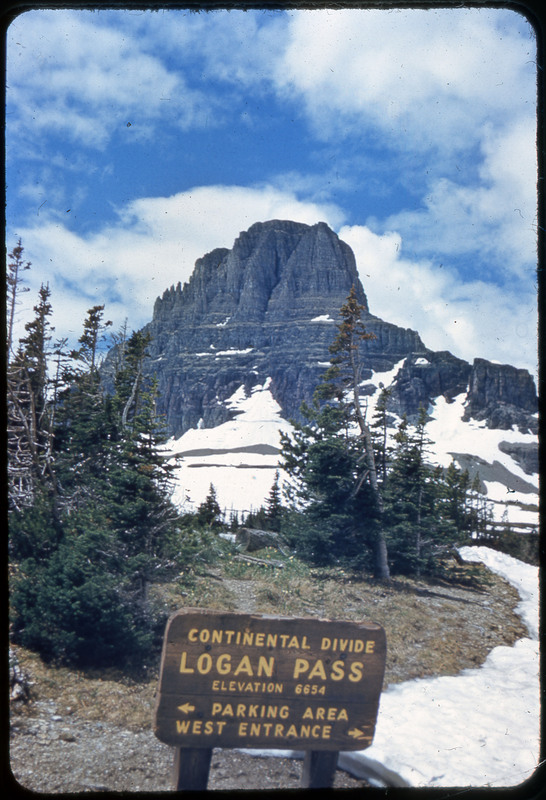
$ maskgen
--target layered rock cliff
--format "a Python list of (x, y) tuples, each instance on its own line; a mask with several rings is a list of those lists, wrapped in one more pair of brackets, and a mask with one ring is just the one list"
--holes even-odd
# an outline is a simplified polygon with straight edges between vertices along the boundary
[(424, 345), (417, 332), (382, 320), (370, 313), (352, 251), (324, 222), (311, 226), (295, 222), (276, 220), (255, 224), (239, 235), (231, 249), (218, 248), (200, 258), (188, 283), (167, 289), (155, 304), (152, 322), (146, 327), (151, 336), (147, 371), (156, 375), (159, 382), (159, 411), (164, 415), (170, 435), (178, 437), (190, 428), (216, 426), (227, 420), (232, 413), (225, 401), (243, 384), (248, 391), (270, 378), (271, 391), (287, 419), (297, 419), (302, 401), (310, 401), (330, 358), (329, 347), (337, 331), (339, 312), (353, 285), (363, 310), (363, 323), (376, 338), (363, 342), (361, 356), (368, 377), (374, 372), (384, 372), (403, 362), (394, 383), (391, 404), (393, 412), (411, 417), (441, 395), (448, 400), (467, 392), (466, 415), (503, 429), (517, 424), (522, 430), (536, 430), (537, 397), (533, 381), (528, 372), (478, 359), (472, 365), (446, 352), (433, 352)]

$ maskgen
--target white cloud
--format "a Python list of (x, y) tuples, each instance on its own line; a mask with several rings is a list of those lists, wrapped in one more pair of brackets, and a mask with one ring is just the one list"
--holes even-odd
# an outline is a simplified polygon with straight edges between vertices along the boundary
[(402, 211), (380, 223), (381, 228), (403, 231), (405, 243), (413, 252), (434, 253), (441, 258), (464, 255), (473, 261), (477, 270), (489, 272), (488, 277), (500, 282), (517, 277), (531, 279), (536, 267), (537, 249), (537, 179), (536, 124), (534, 119), (521, 119), (512, 124), (508, 123), (503, 129), (490, 129), (483, 134), (483, 160), (480, 167), (480, 182), (463, 185), (446, 178), (434, 179), (420, 209)]
[[(236, 9), (228, 11), (219, 10), (196, 14), (170, 16), (162, 40), (171, 53), (179, 57), (181, 40), (186, 51), (197, 48), (204, 73), (208, 77), (241, 87), (271, 85), (276, 65), (285, 43), (289, 21), (286, 15), (279, 11), (256, 10), (251, 12)], [(153, 47), (158, 43), (154, 30)]]
[(27, 258), (34, 263), (30, 274), (36, 291), (39, 282), (50, 282), (57, 336), (78, 336), (88, 307), (105, 302), (105, 315), (118, 328), (127, 317), (130, 328), (138, 328), (151, 319), (154, 301), (169, 285), (187, 281), (197, 258), (217, 247), (231, 247), (237, 235), (255, 222), (278, 218), (313, 224), (323, 219), (353, 248), (372, 313), (394, 323), (418, 330), (426, 346), (436, 350), (446, 349), (467, 360), (480, 356), (536, 370), (536, 301), (531, 290), (521, 290), (520, 283), (508, 291), (479, 280), (463, 282), (452, 269), (440, 268), (427, 260), (412, 261), (404, 257), (402, 236), (394, 231), (378, 236), (365, 226), (345, 226), (342, 212), (335, 207), (300, 201), (294, 195), (269, 186), (250, 188), (234, 186), (201, 187), (166, 198), (140, 198), (119, 211), (119, 220), (88, 236), (78, 235), (53, 219), (20, 231)]
[(340, 237), (350, 245), (354, 251), (361, 278), (366, 291), (371, 312), (386, 320), (418, 331), (425, 345), (434, 350), (449, 350), (455, 355), (469, 361), (476, 357), (483, 357), (525, 368), (535, 374), (537, 363), (537, 324), (536, 297), (531, 287), (525, 288), (519, 284), (503, 289), (477, 279), (463, 282), (454, 271), (426, 260), (412, 261), (404, 258), (401, 235), (391, 231), (379, 236), (364, 226), (343, 226), (339, 232)]
[[(18, 230), (33, 265), (32, 281), (50, 280), (58, 334), (80, 329), (87, 307), (105, 301), (109, 318), (138, 327), (150, 319), (154, 298), (170, 285), (188, 279), (196, 259), (217, 246), (231, 247), (235, 237), (257, 220), (276, 218), (327, 222), (354, 247), (373, 314), (418, 329), (428, 347), (449, 349), (467, 359), (479, 355), (534, 368), (536, 343), (534, 264), (536, 256), (536, 150), (534, 141), (535, 41), (525, 20), (512, 10), (462, 8), (402, 11), (333, 9), (262, 13), (165, 13), (33, 11), (21, 15), (9, 29), (8, 96), (11, 112), (7, 139), (12, 150), (24, 150), (34, 169), (39, 161), (46, 194), (36, 171), (27, 171), (18, 189), (39, 214)], [(85, 148), (105, 149), (115, 131), (125, 129), (128, 137), (150, 137), (161, 120), (182, 128), (203, 124), (204, 112), (227, 111), (226, 101), (216, 94), (217, 82), (246, 91), (272, 88), (312, 122), (316, 136), (331, 139), (339, 157), (369, 159), (384, 143), (399, 160), (380, 168), (398, 170), (401, 184), (419, 169), (428, 194), (388, 219), (347, 227), (344, 212), (324, 199), (348, 187), (332, 164), (313, 164), (322, 174), (311, 175), (309, 167), (282, 175), (261, 186), (202, 186), (167, 197), (140, 197), (118, 209), (118, 219), (91, 233), (74, 233), (66, 223), (66, 198), (57, 169), (81, 169), (92, 150), (66, 148), (70, 165), (48, 150), (45, 133), (56, 131)], [(448, 266), (467, 258), (469, 276), (464, 281)], [(109, 170), (113, 153), (106, 151), (106, 161), (91, 168)], [(446, 263), (442, 269), (433, 265), (433, 253)], [(372, 136), (377, 150), (365, 147)], [(364, 174), (354, 168), (355, 182)]]
[(104, 148), (115, 131), (120, 131), (132, 120), (134, 136), (152, 135), (152, 123), (160, 118), (168, 118), (181, 128), (203, 123), (205, 118), (204, 107), (211, 109), (212, 99), (189, 87), (181, 74), (168, 68), (163, 62), (160, 48), (152, 55), (144, 52), (137, 39), (127, 32), (108, 24), (109, 15), (63, 10), (36, 10), (21, 14), (8, 29), (8, 86), (7, 99), (10, 110), (10, 142), (14, 148), (19, 146), (19, 136), (24, 140), (49, 133), (61, 134), (70, 141), (100, 150)]
[(278, 218), (296, 220), (310, 225), (323, 220), (335, 228), (343, 223), (343, 214), (336, 206), (301, 201), (292, 193), (265, 185), (260, 187), (218, 186), (199, 187), (170, 197), (140, 198), (118, 210), (118, 220), (89, 235), (78, 234), (69, 230), (64, 220), (45, 216), (34, 225), (19, 230), (27, 257), (32, 263), (33, 298), (41, 281), (50, 283), (57, 336), (72, 336), (80, 330), (86, 312), (92, 305), (106, 303), (106, 315), (119, 327), (127, 317), (129, 327), (137, 329), (151, 319), (155, 299), (171, 285), (188, 280), (197, 259), (216, 247), (231, 247), (236, 237), (255, 222)]
[(316, 135), (332, 141), (351, 135), (359, 139), (359, 152), (366, 153), (367, 141), (390, 146), (392, 172), (402, 157), (401, 177), (413, 182), (412, 191), (422, 186), (422, 200), (381, 221), (367, 220), (376, 232), (399, 231), (411, 259), (432, 258), (447, 262), (456, 258), (466, 280), (486, 279), (500, 285), (515, 278), (526, 280), (526, 292), (533, 291), (537, 240), (536, 66), (534, 33), (524, 17), (513, 11), (462, 8), (444, 9), (298, 11), (292, 14), (288, 42), (276, 74), (279, 91), (299, 102), (313, 124)]
[[(459, 8), (422, 10), (340, 9), (325, 11), (304, 10), (293, 14), (285, 55), (279, 63), (276, 78), (280, 89), (299, 98), (314, 122), (316, 133), (327, 136), (350, 130), (364, 138), (372, 126), (398, 148), (422, 151), (432, 147), (442, 150), (466, 148), (480, 138), (480, 128), (486, 122), (496, 123), (526, 110), (535, 90), (534, 42), (530, 34), (531, 29), (519, 14), (495, 10)], [(527, 31), (528, 39), (521, 35), (522, 29)]]

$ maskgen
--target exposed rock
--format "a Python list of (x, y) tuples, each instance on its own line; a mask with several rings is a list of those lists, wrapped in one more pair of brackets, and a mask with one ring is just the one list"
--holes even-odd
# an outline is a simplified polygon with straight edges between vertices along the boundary
[(282, 551), (286, 544), (283, 538), (276, 532), (262, 530), (243, 527), (237, 530), (236, 537), (236, 542), (245, 552), (252, 552), (260, 550), (264, 548), (271, 547), (276, 548)]
[[(353, 286), (363, 310), (362, 321), (374, 338), (361, 343), (361, 356), (365, 380), (375, 371), (387, 371), (403, 360), (390, 401), (390, 411), (411, 417), (441, 394), (449, 400), (468, 391), (466, 419), (486, 420), (489, 427), (508, 429), (517, 424), (523, 431), (536, 431), (537, 398), (533, 380), (527, 371), (476, 359), (473, 366), (447, 352), (434, 352), (426, 348), (417, 332), (391, 324), (371, 314), (352, 251), (324, 222), (311, 226), (290, 221), (274, 220), (255, 224), (239, 235), (231, 249), (218, 248), (198, 259), (188, 283), (167, 289), (155, 303), (153, 319), (145, 328), (151, 336), (146, 372), (157, 376), (159, 392), (158, 411), (163, 415), (169, 435), (178, 437), (191, 427), (216, 427), (234, 415), (225, 402), (241, 385), (249, 390), (271, 378), (270, 388), (286, 419), (299, 419), (302, 401), (309, 403), (330, 359), (329, 349), (340, 321), (339, 311)], [(103, 377), (107, 386), (113, 358), (107, 359)]]
[(503, 452), (509, 454), (512, 458), (523, 470), (526, 474), (530, 475), (539, 473), (539, 457), (538, 444), (526, 443), (500, 442), (499, 449)]
[(478, 456), (454, 452), (451, 454), (458, 465), (462, 470), (468, 470), (471, 480), (478, 474), (480, 482), (480, 491), (487, 495), (486, 486), (484, 482), (495, 482), (503, 484), (509, 492), (518, 492), (522, 494), (536, 495), (536, 487), (531, 483), (512, 473), (503, 465), (499, 461), (495, 460), (491, 463)]
[(302, 401), (310, 402), (330, 356), (328, 349), (336, 332), (340, 309), (354, 285), (363, 311), (364, 322), (376, 338), (362, 347), (366, 363), (372, 369), (389, 369), (409, 352), (425, 350), (418, 334), (383, 321), (369, 314), (367, 299), (359, 278), (352, 250), (324, 223), (311, 226), (293, 222), (275, 221), (256, 224), (238, 237), (231, 250), (217, 249), (198, 260), (189, 283), (169, 288), (155, 303), (153, 321), (145, 328), (151, 335), (147, 372), (156, 374), (159, 382), (159, 410), (164, 416), (169, 433), (176, 436), (199, 424), (212, 427), (228, 420), (231, 413), (224, 403), (242, 384), (248, 390), (271, 377), (271, 390), (286, 418), (298, 418)]
[(534, 381), (528, 371), (511, 366), (493, 363), (477, 357), (473, 362), (469, 383), (465, 419), (485, 420), (488, 427), (509, 430), (515, 425), (523, 432), (537, 433), (538, 423), (536, 415), (538, 411), (538, 403)]
[(446, 351), (434, 352), (426, 350), (426, 353), (410, 354), (406, 359), (396, 378), (390, 406), (400, 415), (405, 414), (411, 419), (419, 410), (420, 405), (426, 409), (432, 398), (443, 396), (450, 402), (458, 395), (466, 392), (471, 369), (469, 364)]
[(9, 667), (10, 701), (26, 702), (29, 700), (32, 683), (29, 676), (20, 666), (15, 652), (10, 647), (9, 652)]

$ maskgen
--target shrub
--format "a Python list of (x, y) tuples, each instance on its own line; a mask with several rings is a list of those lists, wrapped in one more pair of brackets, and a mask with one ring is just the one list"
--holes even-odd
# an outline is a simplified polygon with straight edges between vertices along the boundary
[(109, 547), (108, 537), (95, 531), (69, 542), (65, 540), (45, 564), (29, 558), (22, 563), (12, 589), (13, 630), (14, 640), (24, 646), (36, 651), (47, 661), (54, 661), (77, 667), (138, 666), (159, 642), (159, 632), (164, 622), (145, 599), (140, 597), (130, 582), (106, 567), (108, 551), (100, 548)]

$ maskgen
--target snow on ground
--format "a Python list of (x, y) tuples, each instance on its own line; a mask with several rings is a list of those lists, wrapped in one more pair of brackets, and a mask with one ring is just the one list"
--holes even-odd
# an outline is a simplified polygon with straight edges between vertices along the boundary
[(481, 668), (464, 670), (460, 675), (417, 680), (393, 686), (382, 694), (375, 737), (372, 746), (359, 755), (344, 754), (343, 761), (348, 765), (355, 761), (354, 768), (370, 759), (395, 772), (413, 786), (515, 786), (531, 776), (539, 761), (539, 724), (540, 720), (538, 618), (538, 568), (485, 547), (461, 547), (461, 555), (467, 560), (481, 562), (516, 586), (522, 599), (518, 611), (529, 628), (529, 638), (521, 639), (512, 647), (495, 647)]
[(184, 457), (177, 471), (173, 502), (183, 510), (192, 511), (207, 497), (211, 482), (215, 488), (218, 502), (229, 518), (232, 512), (240, 515), (260, 508), (270, 492), (278, 466), (280, 447), (280, 433), (291, 431), (291, 425), (280, 416), (280, 407), (271, 395), (269, 378), (263, 385), (255, 387), (248, 397), (242, 385), (226, 403), (236, 415), (234, 419), (211, 429), (199, 427), (188, 431), (177, 440), (171, 439), (162, 450)]
[[(463, 421), (466, 394), (462, 393), (449, 402), (442, 396), (436, 398), (434, 405), (429, 407), (428, 412), (431, 418), (426, 427), (427, 436), (433, 443), (430, 452), (431, 459), (436, 463), (446, 467), (450, 464), (454, 453), (470, 454), (482, 459), (490, 464), (498, 462), (512, 473), (538, 490), (538, 476), (525, 473), (511, 457), (499, 449), (500, 442), (537, 444), (537, 437), (533, 434), (524, 434), (516, 429), (506, 430), (492, 429), (486, 428), (486, 423), (473, 420)], [(374, 373), (371, 379), (362, 383), (363, 387), (374, 386), (378, 388), (382, 384), (387, 388), (392, 384), (404, 361), (400, 361), (392, 370), (382, 373)], [(372, 421), (379, 392), (365, 398), (368, 422)], [(529, 501), (529, 496), (522, 493), (521, 498)]]
[[(340, 753), (339, 765), (358, 777), (371, 777), (379, 785), (407, 785), (415, 787), (508, 787), (520, 784), (531, 776), (539, 763), (540, 737), (540, 710), (538, 616), (538, 569), (502, 553), (483, 547), (461, 547), (461, 554), (467, 561), (479, 561), (517, 587), (522, 599), (518, 611), (529, 628), (529, 638), (520, 639), (513, 647), (502, 646), (494, 648), (480, 669), (466, 669), (458, 675), (414, 680), (392, 686), (382, 693), (374, 741), (365, 751)], [(256, 755), (288, 755), (290, 751), (251, 751)]]
[[(453, 454), (460, 453), (473, 455), (492, 465), (503, 467), (535, 491), (518, 491), (498, 481), (485, 479), (489, 469), (485, 464), (482, 476), (487, 492), (487, 499), (492, 501), (493, 518), (495, 522), (506, 522), (526, 525), (530, 529), (538, 527), (538, 475), (529, 475), (506, 453), (499, 449), (500, 442), (523, 443), (537, 443), (537, 437), (532, 434), (524, 434), (516, 429), (506, 430), (490, 429), (482, 422), (471, 420), (463, 422), (465, 394), (460, 394), (449, 404), (444, 397), (437, 398), (434, 405), (428, 410), (432, 418), (427, 427), (427, 434), (434, 443), (431, 450), (431, 457), (434, 462), (446, 467), (450, 464)], [(535, 511), (519, 507), (516, 503), (537, 506)]]

